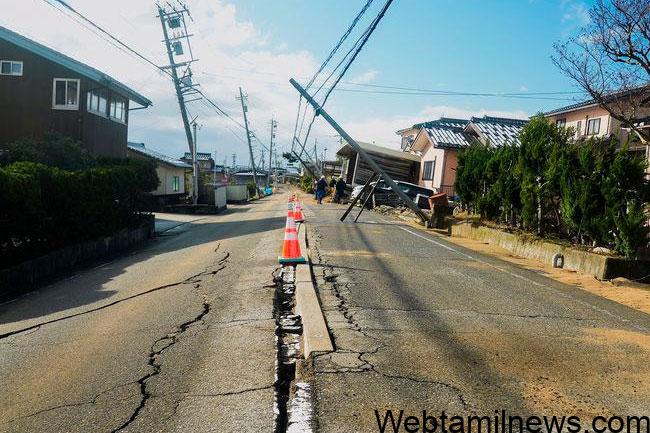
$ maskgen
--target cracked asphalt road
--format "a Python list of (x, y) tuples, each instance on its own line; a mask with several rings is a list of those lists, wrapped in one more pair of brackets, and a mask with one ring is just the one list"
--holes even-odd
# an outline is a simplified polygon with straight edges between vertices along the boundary
[(275, 340), (273, 310), (273, 272), (277, 266), (277, 253), (285, 224), (286, 208), (282, 194), (258, 202), (232, 207), (221, 215), (200, 217), (163, 216), (165, 233), (152, 243), (126, 256), (85, 271), (0, 307), (0, 432), (251, 432), (268, 431), (274, 420)]
[(309, 244), (322, 305), (337, 351), (317, 356), (314, 361), (314, 409), (317, 433), (378, 432), (374, 410), (405, 410), (405, 415), (422, 416), (422, 410), (439, 415), (443, 409), (450, 416), (475, 414), (493, 416), (496, 409), (519, 415), (576, 415), (588, 420), (597, 415), (647, 415), (650, 411), (650, 363), (650, 318), (645, 314), (509, 264), (448, 243), (442, 237), (430, 235), (372, 212), (365, 212), (357, 224), (337, 221), (344, 208), (333, 204), (319, 206), (309, 199), (306, 208)]

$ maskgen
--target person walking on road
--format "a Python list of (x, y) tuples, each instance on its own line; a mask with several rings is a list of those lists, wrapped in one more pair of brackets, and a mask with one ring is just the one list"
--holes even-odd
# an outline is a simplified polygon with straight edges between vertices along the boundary
[(322, 200), (325, 195), (326, 190), (327, 186), (327, 181), (325, 180), (325, 176), (321, 176), (320, 180), (317, 182), (316, 187), (316, 199), (318, 203), (318, 204), (322, 204)]
[[(336, 186), (337, 181), (336, 178), (332, 177), (330, 180), (329, 184), (329, 188), (332, 190), (334, 190)], [(335, 194), (333, 194), (330, 200), (330, 203), (335, 202)]]
[(345, 193), (345, 190), (346, 184), (342, 177), (339, 177), (338, 181), (336, 182), (335, 189), (335, 200), (334, 198), (335, 203), (341, 203)]

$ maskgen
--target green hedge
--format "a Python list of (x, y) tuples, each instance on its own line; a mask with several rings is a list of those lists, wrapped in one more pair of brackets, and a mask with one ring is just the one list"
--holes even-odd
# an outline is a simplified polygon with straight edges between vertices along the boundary
[(648, 229), (646, 222), (649, 217), (643, 213), (650, 198), (650, 185), (645, 178), (646, 161), (627, 151), (626, 145), (620, 148), (614, 139), (601, 138), (573, 141), (573, 130), (555, 126), (541, 115), (535, 117), (525, 126), (520, 135), (520, 145), (496, 147), (475, 142), (459, 153), (456, 184), (456, 189), (463, 203), (469, 210), (489, 219), (543, 235), (564, 238), (578, 244), (608, 247), (627, 257), (635, 256), (638, 248), (648, 245)]
[(144, 160), (104, 160), (89, 168), (73, 171), (49, 166), (35, 162), (16, 162), (0, 168), (0, 250), (0, 264), (7, 265), (27, 259), (59, 247), (111, 234), (119, 229), (139, 224), (141, 207), (147, 192), (154, 190), (159, 185), (154, 164)]

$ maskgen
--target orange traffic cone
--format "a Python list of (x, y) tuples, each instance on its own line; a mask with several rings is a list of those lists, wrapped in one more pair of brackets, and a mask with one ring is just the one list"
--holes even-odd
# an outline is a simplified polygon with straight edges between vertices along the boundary
[(281, 256), (278, 259), (279, 263), (284, 265), (306, 263), (305, 259), (301, 254), (297, 233), (297, 228), (293, 216), (293, 207), (290, 203), (288, 207), (288, 212), (284, 238)]
[(296, 223), (300, 223), (304, 222), (304, 219), (302, 211), (302, 207), (299, 201), (298, 200), (294, 206), (293, 216)]

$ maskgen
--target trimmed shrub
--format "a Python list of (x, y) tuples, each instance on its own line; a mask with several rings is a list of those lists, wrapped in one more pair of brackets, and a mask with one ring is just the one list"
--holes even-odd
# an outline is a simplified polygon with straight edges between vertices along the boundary
[(72, 139), (55, 133), (46, 134), (42, 139), (37, 140), (31, 139), (23, 139), (13, 142), (0, 145), (0, 165), (7, 165), (16, 162), (22, 162), (26, 161), (42, 163), (44, 165), (56, 167), (68, 170), (76, 170), (88, 168), (95, 165), (96, 161), (91, 155), (76, 142)]
[(459, 153), (456, 186), (460, 198), (467, 208), (483, 217), (538, 233), (568, 239), (575, 243), (596, 246), (606, 246), (627, 257), (634, 257), (639, 248), (648, 244), (648, 216), (644, 211), (650, 198), (650, 184), (645, 178), (646, 161), (627, 151), (627, 145), (619, 148), (614, 140), (606, 138), (594, 138), (578, 141), (571, 140), (573, 130), (557, 127), (542, 116), (536, 116), (524, 127), (520, 136), (520, 146), (495, 147), (474, 143)]

